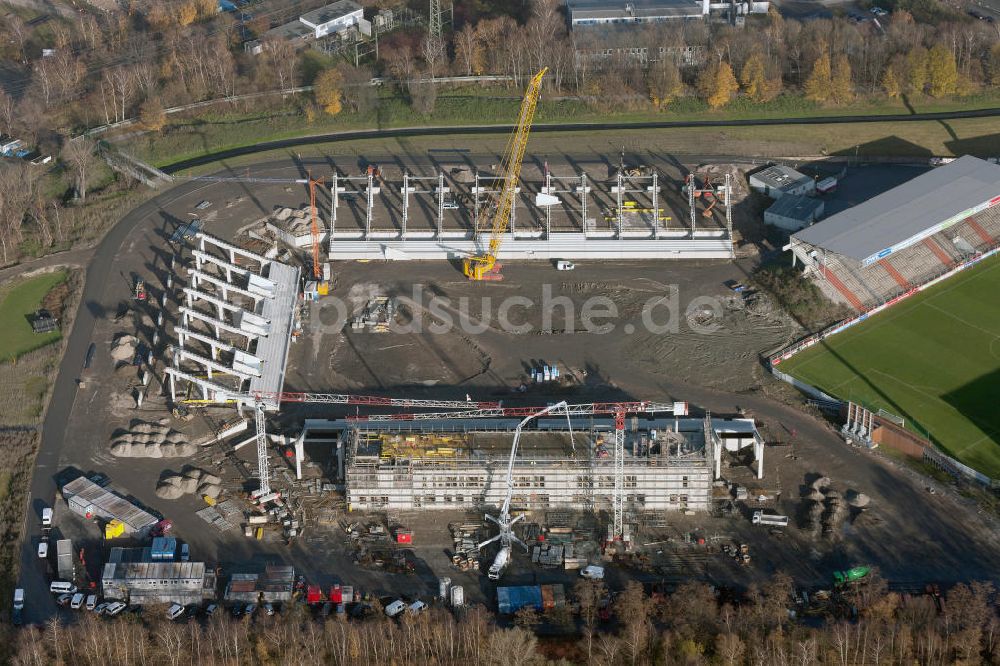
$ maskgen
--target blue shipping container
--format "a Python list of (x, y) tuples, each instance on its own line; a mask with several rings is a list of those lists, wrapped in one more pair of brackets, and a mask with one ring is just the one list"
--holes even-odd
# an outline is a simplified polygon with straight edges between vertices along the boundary
[(532, 606), (540, 610), (542, 609), (542, 601), (541, 590), (539, 586), (517, 586), (515, 587), (500, 587), (497, 591), (499, 612), (503, 614), (512, 614), (527, 606)]
[(170, 537), (155, 537), (152, 542), (151, 551), (151, 558), (154, 560), (173, 560), (175, 556), (177, 545), (176, 538)]

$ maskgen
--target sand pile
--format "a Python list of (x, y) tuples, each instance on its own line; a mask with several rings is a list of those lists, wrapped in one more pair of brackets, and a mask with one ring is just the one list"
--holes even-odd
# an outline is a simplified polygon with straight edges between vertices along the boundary
[(119, 430), (113, 436), (111, 443), (111, 454), (120, 457), (141, 457), (158, 458), (185, 457), (193, 455), (198, 448), (188, 441), (187, 435), (160, 424), (138, 421), (133, 421), (128, 430)]
[(193, 467), (185, 467), (180, 474), (164, 476), (159, 482), (155, 491), (157, 496), (163, 499), (177, 499), (186, 494), (196, 493), (200, 496), (206, 495), (214, 499), (218, 497), (221, 492), (221, 478), (204, 470)]

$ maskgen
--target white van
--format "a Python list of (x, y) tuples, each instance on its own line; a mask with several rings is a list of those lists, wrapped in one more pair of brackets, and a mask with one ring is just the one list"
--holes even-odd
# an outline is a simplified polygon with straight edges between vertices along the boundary
[(580, 575), (584, 578), (594, 580), (603, 580), (605, 572), (603, 567), (594, 565), (588, 565), (581, 570)]
[(96, 594), (92, 594), (87, 596), (86, 601), (86, 608), (88, 611), (92, 611), (96, 609), (97, 603), (97, 598)]
[(411, 604), (408, 609), (409, 613), (415, 615), (421, 613), (429, 607), (425, 602), (418, 600)]
[(47, 507), (42, 509), (41, 518), (41, 522), (43, 526), (51, 526), (52, 522), (53, 514), (53, 509)]
[(560, 271), (570, 271), (575, 269), (575, 265), (573, 262), (565, 260), (557, 260), (556, 265), (556, 269)]
[(70, 605), (70, 608), (74, 610), (79, 610), (83, 605), (85, 600), (85, 596), (82, 592), (78, 592), (73, 595)]
[(65, 581), (53, 581), (50, 585), (50, 592), (54, 594), (64, 594), (68, 593), (72, 594), (77, 592), (77, 587), (72, 583)]
[(42, 559), (47, 558), (48, 554), (48, 542), (43, 541), (38, 544), (38, 549), (37, 553), (39, 558)]
[(385, 611), (386, 616), (393, 618), (402, 613), (407, 607), (406, 603), (401, 600), (396, 600), (385, 607)]

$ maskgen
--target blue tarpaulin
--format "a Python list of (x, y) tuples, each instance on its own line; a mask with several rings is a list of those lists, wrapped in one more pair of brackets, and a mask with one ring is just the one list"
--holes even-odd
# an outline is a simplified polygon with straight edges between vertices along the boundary
[(512, 614), (524, 607), (532, 606), (540, 610), (542, 609), (542, 601), (541, 590), (539, 586), (516, 586), (512, 587), (501, 587), (497, 589), (498, 601), (498, 609), (501, 614)]
[(229, 0), (218, 0), (218, 6), (220, 11), (224, 12), (235, 11), (236, 7), (234, 3)]

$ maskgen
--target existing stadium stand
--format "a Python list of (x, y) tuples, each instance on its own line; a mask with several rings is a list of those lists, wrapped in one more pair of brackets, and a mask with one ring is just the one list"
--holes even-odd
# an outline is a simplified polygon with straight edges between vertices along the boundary
[(1000, 244), (1000, 166), (967, 156), (929, 172), (870, 200), (792, 235), (788, 247), (805, 267), (805, 271), (828, 297), (861, 312), (888, 301), (953, 269), (961, 263)]

